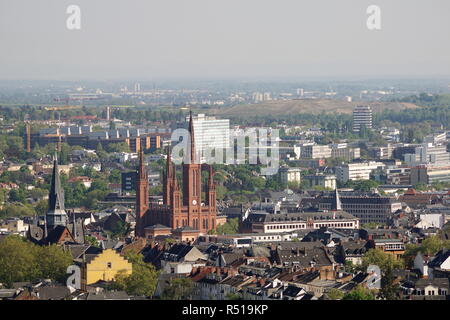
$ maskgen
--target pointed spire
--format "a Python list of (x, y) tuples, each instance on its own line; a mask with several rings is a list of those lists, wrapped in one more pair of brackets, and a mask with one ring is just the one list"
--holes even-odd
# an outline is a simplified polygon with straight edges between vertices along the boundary
[(333, 198), (332, 208), (330, 208), (334, 211), (341, 211), (342, 209), (341, 201), (339, 195), (337, 187), (335, 190), (334, 200)]
[(195, 163), (196, 159), (196, 155), (195, 157), (196, 152), (195, 147), (194, 128), (192, 114), (192, 110), (190, 110), (189, 126), (190, 142), (190, 162), (191, 164)]
[(48, 209), (47, 213), (45, 217), (45, 234), (47, 235), (55, 226), (60, 225), (66, 226), (68, 221), (67, 212), (66, 214), (64, 203), (64, 191), (61, 186), (57, 156), (55, 153), (53, 163), (53, 169), (51, 181), (51, 185), (49, 194), (48, 205)]
[(64, 198), (63, 191), (61, 187), (59, 170), (57, 156), (55, 152), (53, 163), (53, 168), (49, 198), (49, 211), (54, 211), (58, 209), (63, 210), (65, 210), (64, 205)]
[(140, 150), (139, 155), (139, 164), (138, 173), (138, 177), (141, 178), (145, 179), (147, 177), (147, 173), (145, 167), (144, 154), (143, 150)]

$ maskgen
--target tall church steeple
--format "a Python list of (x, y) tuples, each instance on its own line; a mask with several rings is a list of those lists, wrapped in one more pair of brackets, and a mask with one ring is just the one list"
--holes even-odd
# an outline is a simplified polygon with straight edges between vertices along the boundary
[[(188, 162), (183, 164), (183, 204), (190, 207), (200, 206), (201, 200), (201, 166), (196, 160), (195, 139), (194, 128), (192, 115), (192, 111), (190, 111), (189, 128), (190, 141), (189, 148), (189, 156), (190, 158)], [(195, 213), (199, 210), (195, 209)]]
[(192, 111), (190, 111), (189, 127), (188, 129), (190, 137), (190, 144), (189, 148), (190, 154), (190, 163), (192, 164), (196, 163), (196, 152), (195, 145), (194, 128), (193, 124)]
[(48, 204), (48, 210), (46, 216), (46, 226), (48, 231), (51, 231), (55, 226), (60, 225), (66, 226), (68, 222), (68, 219), (64, 204), (64, 191), (61, 187), (59, 169), (56, 154), (53, 161), (53, 169)]
[(206, 194), (207, 202), (209, 206), (214, 207), (216, 206), (216, 190), (214, 182), (214, 172), (212, 166), (213, 165), (209, 165), (209, 174), (207, 188)]
[(148, 175), (145, 166), (143, 149), (139, 154), (139, 166), (137, 174), (136, 185), (136, 224), (135, 235), (138, 237), (144, 237), (145, 235), (144, 226), (145, 228), (145, 212), (148, 210), (149, 206), (148, 178)]

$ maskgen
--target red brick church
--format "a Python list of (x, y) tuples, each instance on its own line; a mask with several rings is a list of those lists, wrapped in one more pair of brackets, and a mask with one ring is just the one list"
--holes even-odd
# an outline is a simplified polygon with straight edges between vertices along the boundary
[[(188, 154), (191, 160), (182, 164), (183, 187), (181, 191), (176, 174), (176, 167), (171, 161), (171, 156), (170, 149), (168, 149), (167, 156), (166, 168), (163, 179), (163, 204), (149, 203), (148, 178), (144, 163), (144, 156), (142, 151), (140, 152), (138, 174), (136, 184), (136, 226), (135, 233), (137, 237), (145, 237), (145, 228), (150, 226), (161, 225), (167, 226), (173, 230), (181, 228), (194, 229), (203, 233), (216, 228), (216, 196), (215, 185), (213, 181), (213, 171), (211, 166), (206, 164), (200, 164), (196, 155), (192, 115), (190, 113), (189, 128), (190, 137), (188, 143)], [(203, 169), (209, 172), (208, 181), (207, 186), (202, 186), (201, 178)], [(202, 197), (202, 188), (205, 192), (204, 200)]]

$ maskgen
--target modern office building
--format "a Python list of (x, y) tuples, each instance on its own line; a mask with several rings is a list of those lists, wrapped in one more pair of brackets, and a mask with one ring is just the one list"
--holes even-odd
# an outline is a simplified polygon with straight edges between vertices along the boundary
[[(208, 116), (204, 114), (200, 114), (192, 117), (195, 137), (195, 147), (201, 163), (205, 163), (208, 157), (214, 149), (227, 149), (230, 145), (230, 126), (229, 119), (217, 119), (216, 117)], [(186, 122), (180, 126), (188, 129), (189, 117), (186, 117)]]
[(427, 184), (431, 184), (437, 182), (450, 182), (450, 165), (445, 166), (420, 165), (422, 166), (411, 167), (411, 184), (414, 185), (420, 183)]
[(302, 145), (301, 148), (301, 156), (299, 156), (303, 159), (323, 159), (330, 158), (332, 155), (332, 149), (327, 145), (320, 145), (311, 144), (307, 145)]
[(371, 129), (372, 127), (372, 111), (370, 107), (371, 106), (357, 106), (353, 111), (353, 132), (359, 132), (362, 126), (366, 127), (367, 129)]
[(404, 160), (407, 164), (411, 166), (424, 165), (431, 164), (439, 166), (450, 166), (450, 154), (447, 150), (446, 144), (437, 145), (432, 143), (424, 143), (420, 146), (415, 148), (415, 153), (405, 154), (404, 156)]
[(386, 165), (380, 162), (370, 161), (367, 162), (353, 163), (346, 164), (342, 166), (336, 168), (336, 175), (337, 179), (343, 182), (347, 182), (349, 180), (370, 180), (370, 175), (372, 171), (378, 168), (384, 168)]
[[(361, 224), (373, 222), (378, 223), (386, 223), (393, 213), (402, 208), (401, 202), (393, 198), (388, 197), (373, 193), (366, 193), (344, 192), (340, 191), (339, 194), (342, 210), (358, 218), (359, 218)], [(311, 204), (319, 210), (330, 210), (333, 206), (335, 196), (333, 192), (325, 192), (311, 199), (303, 199), (302, 202)]]
[(345, 211), (342, 205), (338, 191), (336, 189), (331, 196), (331, 200), (327, 209), (296, 212), (282, 213), (272, 213), (262, 210), (255, 210), (250, 212), (240, 223), (240, 232), (267, 233), (290, 232), (297, 230), (302, 230), (328, 228), (351, 229), (359, 229), (360, 225), (359, 219), (353, 215)]
[(355, 159), (359, 159), (360, 157), (360, 148), (354, 148), (350, 147), (345, 143), (343, 144), (334, 144), (330, 145), (331, 149), (331, 158), (336, 158), (343, 159), (347, 161), (351, 161)]

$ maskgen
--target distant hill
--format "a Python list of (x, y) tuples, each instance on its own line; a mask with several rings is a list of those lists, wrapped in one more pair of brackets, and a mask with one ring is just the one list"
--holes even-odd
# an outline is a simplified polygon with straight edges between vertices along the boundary
[(340, 113), (351, 114), (354, 107), (358, 105), (370, 105), (370, 106), (374, 112), (380, 112), (387, 109), (395, 110), (399, 110), (421, 108), (415, 104), (404, 102), (352, 102), (333, 100), (316, 100), (312, 99), (308, 100), (303, 100), (272, 101), (256, 104), (237, 105), (237, 106), (212, 110), (209, 113), (220, 116), (239, 117), (251, 116), (282, 115), (302, 114), (303, 113), (316, 114), (324, 112), (327, 113)]

